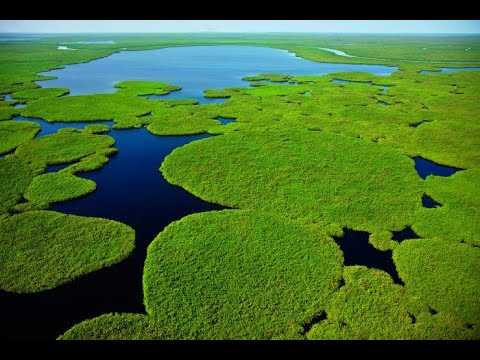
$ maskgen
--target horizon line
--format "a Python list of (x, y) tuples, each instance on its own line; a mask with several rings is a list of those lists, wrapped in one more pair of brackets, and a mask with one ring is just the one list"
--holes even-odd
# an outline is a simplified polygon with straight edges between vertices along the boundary
[(443, 33), (437, 32), (421, 32), (417, 33), (411, 32), (388, 32), (384, 33), (378, 32), (312, 32), (299, 31), (277, 32), (249, 32), (237, 31), (221, 32), (204, 30), (206, 31), (188, 32), (160, 31), (152, 31), (142, 32), (138, 31), (122, 32), (104, 32), (100, 31), (96, 32), (39, 32), (17, 31), (1, 31), (0, 34), (49, 34), (53, 35), (58, 34), (127, 34), (206, 34), (204, 33), (213, 34), (347, 34), (351, 35), (358, 34), (385, 35), (480, 35), (480, 32), (466, 32), (462, 33), (458, 32), (447, 32)]

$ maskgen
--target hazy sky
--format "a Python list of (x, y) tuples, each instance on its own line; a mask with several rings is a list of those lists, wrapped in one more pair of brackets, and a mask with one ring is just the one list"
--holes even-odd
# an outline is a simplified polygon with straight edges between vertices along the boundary
[(40, 32), (53, 33), (84, 32), (334, 32), (339, 33), (343, 32), (352, 33), (358, 32), (369, 33), (480, 33), (480, 20), (0, 20), (0, 32)]

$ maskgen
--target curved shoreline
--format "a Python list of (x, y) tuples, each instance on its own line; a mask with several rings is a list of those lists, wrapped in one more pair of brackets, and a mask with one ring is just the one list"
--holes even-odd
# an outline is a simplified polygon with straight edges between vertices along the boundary
[[(334, 61), (320, 61), (307, 57), (302, 56), (288, 48), (283, 47), (279, 47), (272, 45), (268, 46), (255, 44), (209, 44), (200, 44), (186, 45), (182, 44), (165, 46), (161, 45), (151, 45), (154, 47), (148, 48), (123, 48), (112, 49), (110, 53), (103, 56), (99, 56), (86, 61), (65, 62), (56, 67), (39, 71), (35, 73), (38, 76), (49, 76), (41, 74), (47, 72), (65, 67), (67, 65), (72, 65), (86, 63), (108, 57), (114, 54), (124, 51), (142, 51), (182, 47), (207, 46), (247, 46), (277, 49), (286, 51), (293, 56), (307, 60), (320, 63), (344, 64), (367, 65), (377, 65), (394, 66), (398, 67), (398, 71), (402, 71), (401, 66), (398, 62), (403, 62), (425, 64), (472, 64), (476, 64), (480, 65), (480, 61), (476, 62), (440, 61), (389, 59), (385, 58), (365, 57), (350, 55), (346, 56), (348, 58), (352, 58), (379, 61), (387, 61), (381, 64), (375, 63), (338, 62)], [(52, 79), (41, 79), (39, 80), (33, 80), (33, 82), (50, 80)], [(328, 51), (323, 48), (317, 47), (317, 49)], [(80, 51), (84, 49), (76, 49)]]
[(318, 49), (334, 53), (336, 55), (350, 58), (367, 59), (373, 60), (392, 61), (398, 61), (414, 63), (429, 63), (436, 64), (434, 63), (442, 64), (446, 63), (455, 64), (480, 64), (480, 60), (478, 61), (440, 61), (420, 60), (398, 59), (379, 58), (375, 57), (367, 57), (351, 55), (347, 54), (344, 51), (333, 49), (316, 47)]

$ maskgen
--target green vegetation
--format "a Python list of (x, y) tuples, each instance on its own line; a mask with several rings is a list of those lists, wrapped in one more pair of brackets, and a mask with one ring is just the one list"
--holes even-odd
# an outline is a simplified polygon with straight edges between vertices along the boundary
[(85, 172), (92, 171), (99, 169), (110, 160), (108, 157), (117, 153), (119, 151), (115, 148), (105, 148), (107, 149), (98, 150), (95, 154), (87, 156), (83, 158), (78, 162), (71, 165), (59, 171), (60, 172), (65, 172), (69, 173), (74, 174), (81, 172)]
[(48, 121), (88, 121), (111, 120), (117, 117), (129, 115), (138, 116), (152, 111), (154, 102), (131, 94), (97, 94), (93, 95), (87, 95), (73, 96), (54, 98), (45, 98), (30, 102), (21, 112), (22, 116), (42, 118)]
[[(66, 338), (87, 338), (99, 333), (104, 337), (115, 337), (116, 329), (121, 329), (120, 337), (186, 339), (261, 339), (302, 337), (303, 326), (322, 310), (326, 297), (337, 288), (341, 276), (342, 258), (338, 246), (318, 229), (310, 229), (279, 219), (259, 213), (234, 210), (226, 210), (191, 215), (169, 225), (149, 246), (144, 275), (145, 304), (151, 323), (142, 318), (130, 318), (133, 315), (109, 316), (86, 322), (66, 334)], [(146, 335), (131, 332), (128, 324), (134, 319), (134, 329), (147, 330)]]
[(68, 94), (69, 90), (65, 88), (40, 88), (36, 89), (31, 89), (19, 91), (12, 94), (12, 98), (23, 101), (37, 100), (43, 98), (59, 97)]
[(8, 156), (3, 159), (0, 159), (0, 182), (1, 186), (0, 197), (0, 219), (6, 215), (22, 197), (32, 179), (32, 174), (28, 165), (24, 162), (14, 156)]
[(37, 176), (32, 181), (24, 196), (28, 200), (34, 203), (54, 203), (68, 200), (83, 196), (96, 190), (96, 184), (93, 180), (79, 178), (79, 177), (63, 172), (58, 173), (49, 173)]
[(473, 324), (477, 340), (479, 336), (480, 315), (478, 311), (480, 304), (480, 274), (479, 270), (480, 258), (480, 249), (468, 245), (451, 242), (447, 242), (442, 239), (432, 239), (419, 241), (412, 240), (403, 242), (394, 250), (393, 257), (400, 276), (406, 284), (407, 291), (420, 298), (439, 314), (443, 312), (454, 315), (466, 323)]
[(219, 212), (195, 214), (173, 223), (160, 234), (148, 248), (144, 277), (145, 304), (149, 314), (162, 322), (163, 327), (179, 338), (194, 338), (213, 339), (293, 337), (303, 323), (307, 322), (321, 310), (325, 297), (337, 287), (341, 272), (341, 252), (335, 243), (320, 232), (312, 232), (284, 221), (254, 213), (227, 210)]
[(450, 177), (446, 177), (428, 176), (425, 182), (426, 186), (426, 193), (438, 202), (444, 206), (432, 209), (423, 209), (416, 215), (415, 228), (418, 234), (427, 237), (440, 237), (446, 240), (465, 242), (473, 245), (480, 246), (480, 239), (478, 235), (480, 231), (480, 169), (472, 169), (470, 170), (460, 171)]
[[(312, 223), (321, 221), (337, 223), (341, 226), (373, 232), (379, 230), (400, 230), (412, 222), (414, 211), (422, 205), (420, 201), (422, 192), (419, 178), (414, 169), (412, 160), (388, 149), (384, 149), (373, 143), (343, 136), (303, 130), (285, 131), (269, 129), (269, 131), (239, 132), (194, 142), (174, 150), (162, 163), (161, 171), (170, 183), (181, 186), (202, 199), (235, 208), (254, 209), (277, 213), (302, 222)], [(222, 156), (218, 157), (218, 149), (222, 149)]]
[(165, 338), (168, 336), (159, 324), (158, 326), (151, 317), (145, 315), (124, 313), (125, 314), (108, 314), (102, 315), (96, 318), (84, 321), (74, 326), (58, 338), (60, 340), (148, 340), (153, 340)]
[(258, 74), (260, 75), (252, 76), (246, 76), (242, 78), (242, 80), (249, 81), (261, 81), (265, 80), (273, 82), (286, 82), (292, 78), (292, 76), (281, 74)]
[(0, 101), (0, 121), (2, 120), (6, 120), (11, 119), (14, 115), (19, 115), (20, 111), (20, 109), (14, 108), (11, 103), (12, 102), (8, 102)]
[(49, 211), (30, 211), (0, 220), (0, 271), (0, 288), (7, 291), (20, 293), (37, 292), (53, 288), (80, 276), (116, 263), (124, 259), (133, 251), (134, 245), (135, 233), (133, 229), (116, 221), (62, 214)]
[(313, 325), (311, 331), (307, 333), (307, 338), (316, 340), (325, 339), (359, 339), (363, 340), (372, 339), (472, 339), (478, 337), (478, 333), (468, 328), (459, 319), (444, 313), (432, 315), (426, 305), (420, 299), (409, 296), (407, 291), (401, 286), (394, 284), (389, 276), (382, 271), (358, 266), (345, 267), (344, 274), (345, 286), (331, 296), (326, 309), (326, 318), (318, 323)]
[[(473, 37), (441, 37), (282, 35), (155, 35), (110, 35), (115, 44), (75, 44), (76, 51), (57, 51), (58, 42), (85, 41), (85, 35), (52, 37), (24, 42), (0, 43), (0, 94), (10, 94), (15, 101), (0, 101), (0, 154), (17, 150), (0, 161), (0, 288), (10, 292), (34, 292), (47, 290), (123, 259), (133, 251), (134, 229), (107, 219), (88, 218), (45, 211), (52, 204), (88, 194), (96, 188), (94, 182), (76, 177), (76, 173), (99, 169), (117, 151), (105, 125), (88, 125), (84, 130), (68, 129), (34, 139), (40, 128), (35, 123), (8, 121), (17, 114), (51, 121), (84, 121), (113, 120), (115, 129), (146, 128), (154, 135), (219, 134), (172, 151), (160, 167), (167, 180), (207, 200), (237, 209), (188, 216), (168, 226), (150, 245), (143, 279), (147, 314), (107, 314), (79, 323), (59, 338), (64, 339), (286, 339), (479, 339), (479, 252), (480, 126), (478, 122), (480, 72), (422, 75), (419, 70), (452, 67), (480, 66), (480, 41)], [(117, 83), (115, 93), (63, 97), (69, 89), (43, 89), (32, 81), (50, 79), (39, 72), (100, 58), (122, 50), (141, 50), (173, 46), (221, 44), (253, 45), (287, 49), (304, 58), (316, 61), (396, 65), (400, 70), (387, 77), (361, 73), (340, 73), (321, 76), (295, 76), (288, 74), (261, 74), (244, 78), (246, 87), (205, 90), (205, 97), (229, 99), (223, 104), (200, 105), (194, 99), (148, 100), (146, 95), (163, 95), (181, 88), (167, 83), (129, 80)], [(358, 266), (344, 267), (340, 250), (329, 236), (341, 234), (341, 227), (370, 231), (370, 241), (379, 250), (393, 249), (394, 262), (405, 286), (396, 285), (385, 272)], [(430, 176), (424, 181), (414, 171), (413, 156), (421, 156), (441, 164), (467, 169), (449, 177)], [(423, 239), (399, 242), (392, 241), (392, 232), (411, 226)], [(421, 198), (425, 192), (443, 206), (430, 209), (422, 207)], [(319, 48), (335, 48), (358, 57), (345, 58)], [(71, 164), (58, 172), (43, 174), (49, 165)], [(236, 118), (236, 122), (222, 127), (217, 117)], [(17, 102), (27, 103), (26, 108), (13, 108)], [(344, 84), (333, 83), (333, 79), (350, 80)]]
[(13, 150), (18, 146), (26, 141), (34, 138), (36, 134), (40, 131), (40, 127), (37, 123), (29, 122), (3, 121), (0, 124), (0, 137), (1, 141), (0, 146), (0, 154), (7, 153)]
[(108, 125), (98, 124), (91, 124), (93, 125), (88, 125), (84, 128), (83, 132), (89, 134), (100, 134), (105, 133), (110, 131), (110, 127)]
[(16, 149), (16, 155), (23, 160), (29, 163), (33, 168), (42, 170), (48, 165), (53, 165), (73, 162), (108, 148), (114, 144), (114, 139), (105, 135), (96, 135), (72, 132), (60, 132), (55, 134), (44, 136), (25, 142)]
[(180, 86), (173, 86), (169, 84), (161, 82), (139, 81), (124, 81), (122, 82), (118, 83), (114, 86), (120, 89), (117, 93), (124, 94), (128, 94), (140, 96), (141, 95), (164, 95), (174, 91), (182, 90)]

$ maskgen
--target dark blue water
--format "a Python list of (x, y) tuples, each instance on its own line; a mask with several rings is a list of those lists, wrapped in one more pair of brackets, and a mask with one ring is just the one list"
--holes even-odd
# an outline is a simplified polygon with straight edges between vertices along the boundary
[(47, 167), (46, 173), (57, 172), (71, 165), (72, 164), (60, 164), (58, 165), (51, 165)]
[(428, 208), (435, 208), (441, 206), (441, 204), (437, 202), (432, 198), (429, 196), (425, 194), (422, 197), (422, 203), (423, 207)]
[(432, 74), (445, 73), (461, 71), (476, 71), (480, 70), (480, 67), (469, 67), (467, 68), (441, 68), (441, 69), (437, 71), (423, 70), (420, 71), (420, 74)]
[(113, 125), (113, 121), (79, 122), (48, 122), (42, 119), (34, 118), (19, 116), (15, 116), (12, 120), (21, 121), (35, 122), (41, 125), (41, 131), (37, 135), (37, 137), (42, 136), (49, 135), (55, 133), (60, 129), (65, 128), (71, 128), (82, 129), (89, 125), (96, 124), (103, 124), (109, 126)]
[(406, 228), (400, 231), (396, 231), (392, 232), (393, 236), (392, 235), (392, 239), (396, 241), (401, 242), (408, 239), (419, 239), (420, 237), (415, 233), (411, 227), (406, 227)]
[(360, 231), (356, 231), (349, 229), (343, 229), (344, 233), (342, 237), (333, 237), (342, 250), (344, 257), (344, 263), (346, 266), (357, 265), (361, 265), (382, 270), (388, 273), (392, 278), (395, 283), (403, 285), (402, 281), (399, 277), (392, 258), (392, 250), (382, 251), (376, 249), (368, 242), (370, 234), (368, 232)]
[[(136, 247), (132, 255), (122, 262), (111, 267), (94, 272), (52, 290), (36, 294), (13, 294), (0, 291), (0, 317), (2, 321), (0, 337), (9, 339), (20, 338), (53, 339), (80, 321), (111, 312), (127, 312), (144, 313), (142, 282), (143, 269), (147, 246), (162, 229), (173, 221), (192, 213), (221, 209), (221, 206), (202, 201), (181, 188), (168, 184), (158, 169), (165, 156), (174, 149), (185, 144), (212, 135), (176, 136), (155, 136), (144, 128), (131, 130), (111, 130), (108, 134), (116, 139), (115, 145), (119, 150), (104, 167), (96, 171), (78, 174), (78, 176), (94, 180), (97, 184), (97, 191), (85, 197), (54, 205), (52, 210), (78, 215), (100, 217), (121, 221), (133, 227), (136, 232)], [(63, 123), (49, 123), (36, 119), (44, 127), (43, 134), (53, 133), (62, 127), (76, 127), (81, 128), (87, 124)], [(49, 171), (62, 169), (65, 165), (61, 165), (56, 168), (50, 166)]]
[(227, 124), (235, 122), (236, 120), (235, 118), (231, 118), (217, 117), (216, 119), (220, 121), (222, 125), (227, 125)]
[(74, 95), (94, 93), (113, 93), (116, 89), (112, 86), (117, 82), (125, 80), (138, 80), (163, 81), (175, 85), (183, 86), (181, 91), (172, 93), (171, 98), (179, 97), (203, 100), (203, 90), (208, 89), (222, 89), (228, 87), (244, 87), (247, 82), (240, 80), (245, 76), (252, 76), (261, 73), (279, 73), (295, 75), (321, 75), (335, 72), (354, 71), (364, 71), (379, 75), (390, 75), (397, 67), (374, 65), (318, 63), (300, 58), (287, 51), (262, 47), (244, 46), (192, 46), (140, 51), (123, 51), (101, 59), (82, 64), (68, 65), (63, 69), (53, 70), (41, 74), (57, 76), (58, 79), (37, 82), (44, 87), (65, 87), (70, 89), (70, 95)]
[(421, 125), (425, 123), (432, 122), (429, 120), (422, 120), (422, 121), (418, 123), (408, 125), (411, 127), (416, 128)]
[(389, 104), (383, 101), (378, 100), (378, 104), (385, 107), (388, 106), (389, 106)]
[(413, 159), (415, 163), (415, 168), (420, 177), (424, 179), (429, 175), (444, 176), (450, 176), (462, 169), (447, 166), (438, 164), (432, 161), (419, 157), (414, 157)]
[(220, 209), (220, 206), (202, 201), (181, 188), (170, 184), (164, 179), (159, 169), (164, 157), (174, 149), (192, 141), (212, 136), (207, 134), (187, 136), (155, 136), (143, 128), (139, 129), (118, 130), (113, 129), (107, 134), (115, 138), (115, 147), (119, 149), (119, 153), (112, 157), (107, 165), (97, 171), (77, 174), (79, 176), (93, 180), (97, 183), (97, 191), (86, 197), (54, 205), (54, 210), (66, 213), (89, 216), (103, 217), (120, 221), (132, 226), (139, 233), (146, 234), (146, 245), (152, 240), (165, 225), (188, 214), (195, 212)]

